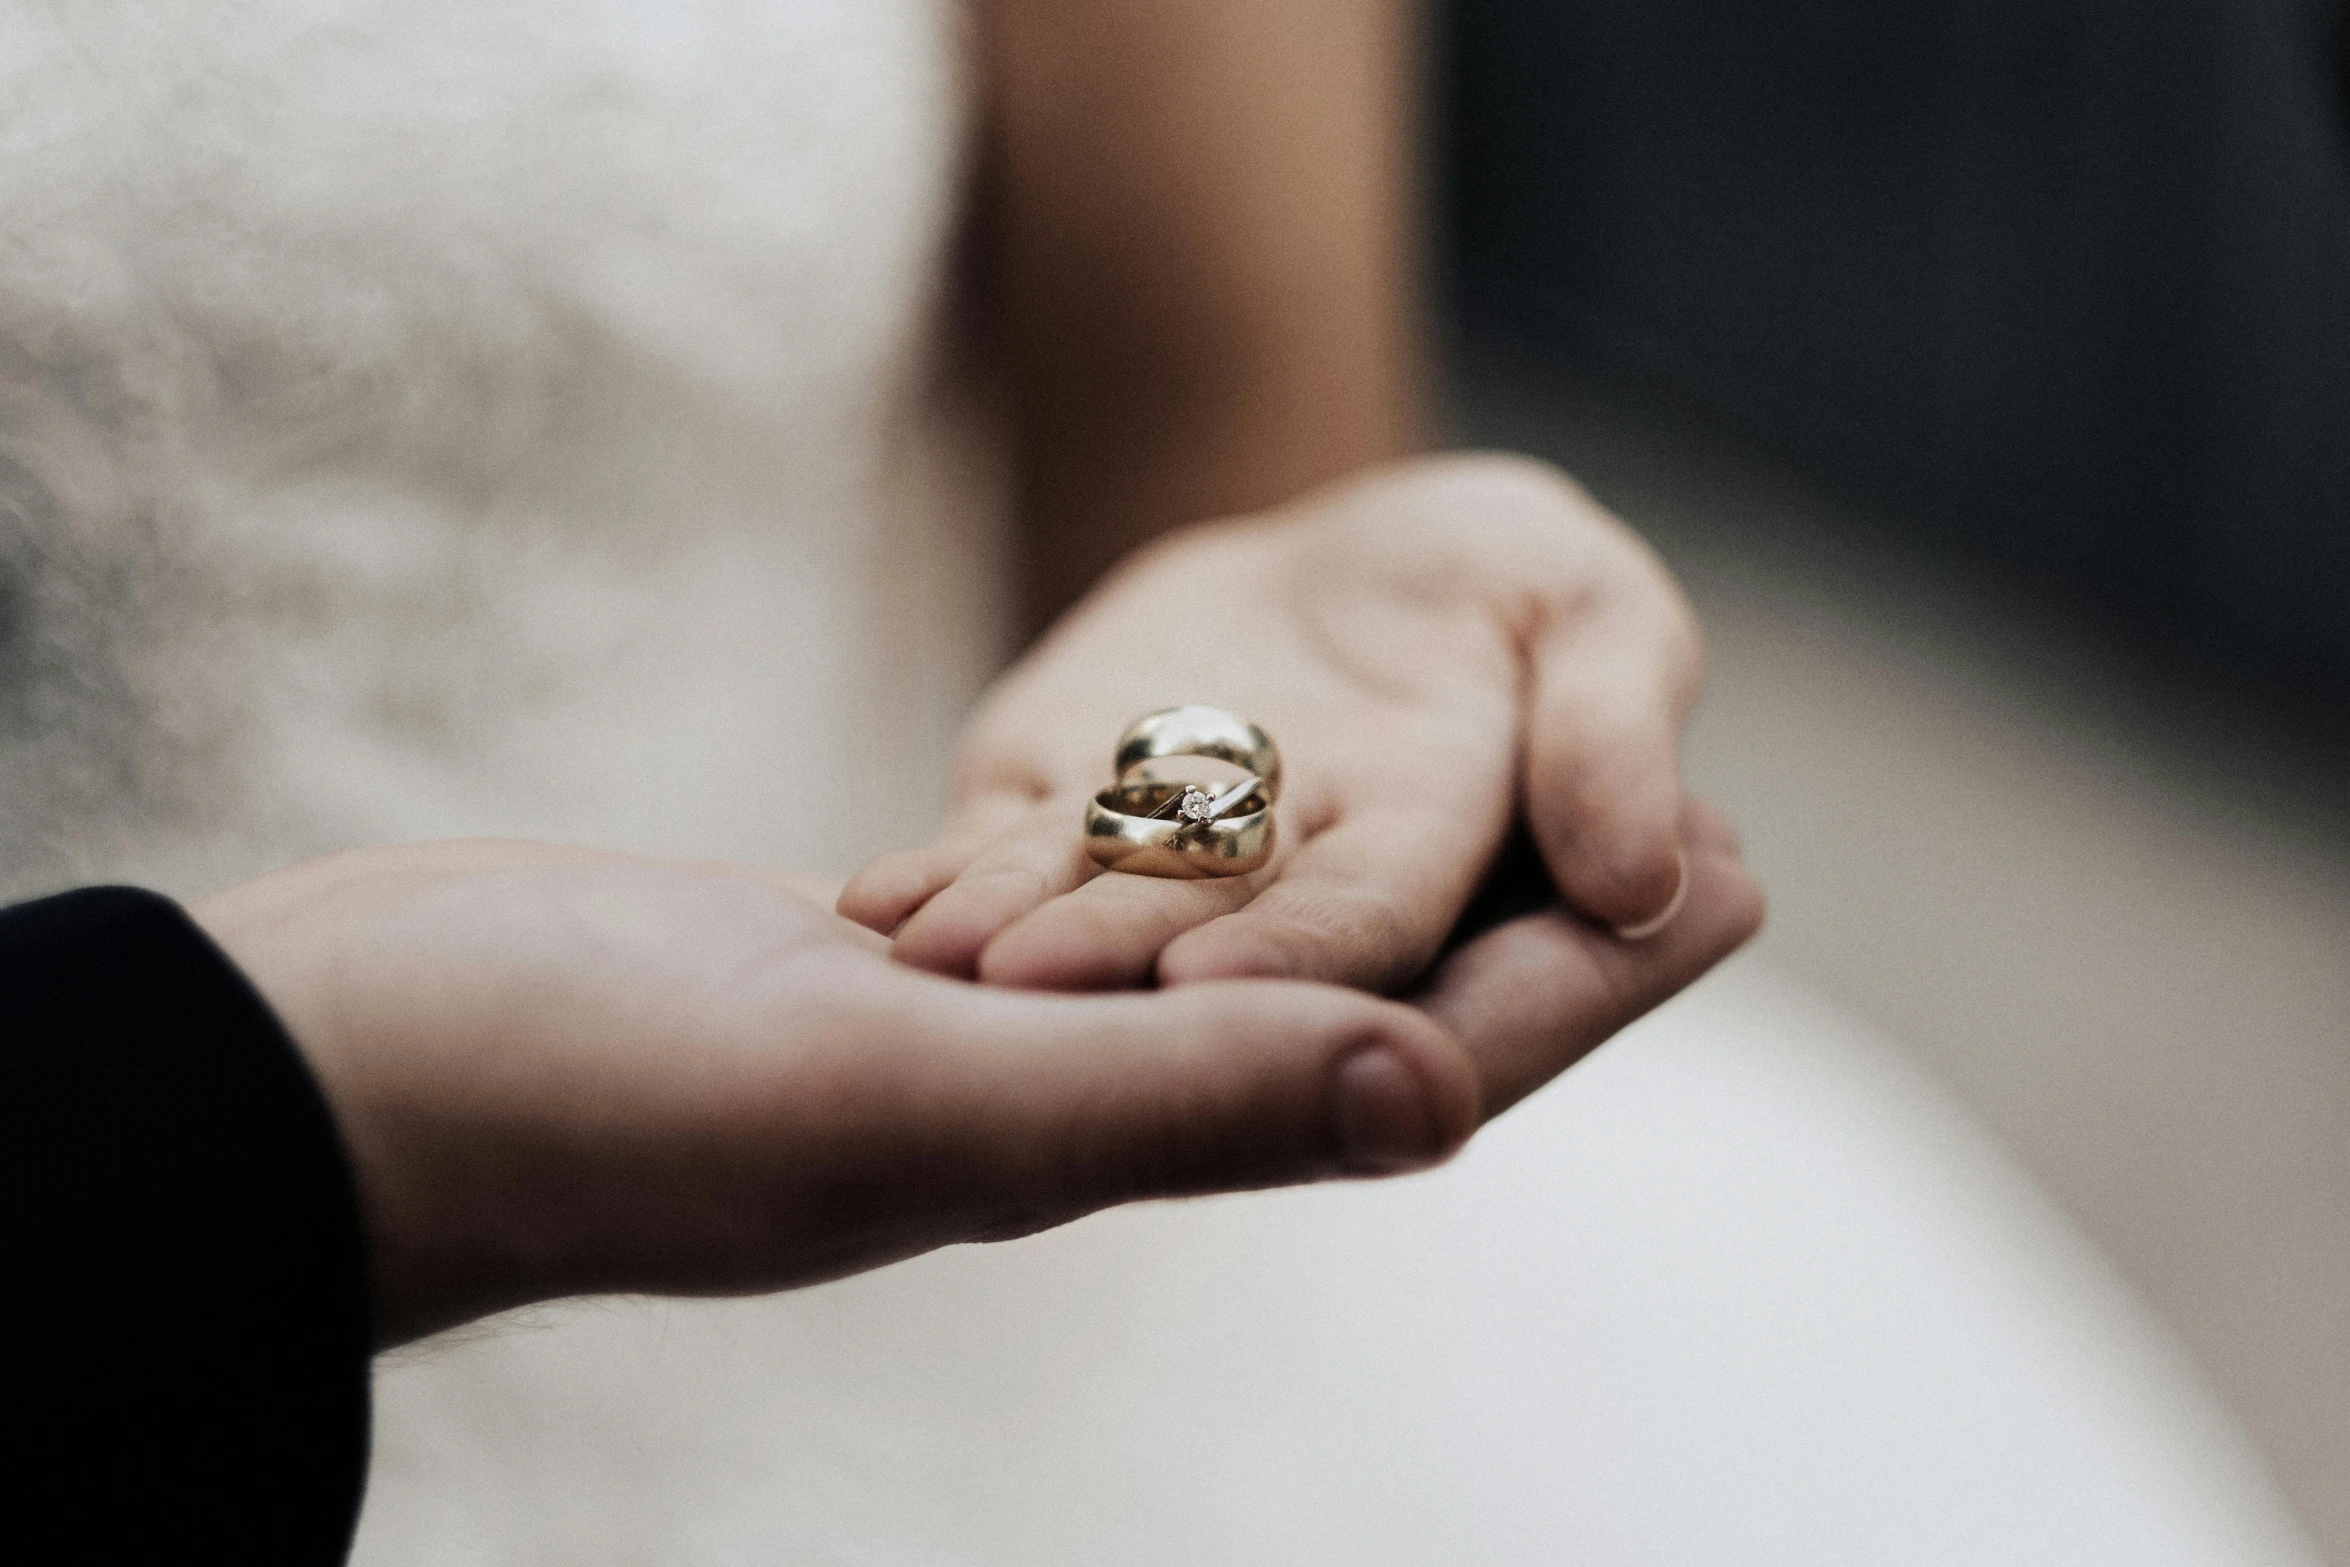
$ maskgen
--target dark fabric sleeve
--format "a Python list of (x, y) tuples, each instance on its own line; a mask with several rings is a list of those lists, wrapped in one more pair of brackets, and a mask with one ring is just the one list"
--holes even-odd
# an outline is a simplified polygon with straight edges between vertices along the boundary
[(356, 1515), (367, 1452), (370, 1337), (363, 1243), (350, 1170), (327, 1106), (290, 1039), (254, 990), (174, 903), (148, 892), (94, 888), (0, 911), (0, 1239), (7, 1282), (0, 1420), (8, 1441), (6, 1537), (52, 1561), (146, 1564), (198, 1560), (305, 1567), (342, 1561)]

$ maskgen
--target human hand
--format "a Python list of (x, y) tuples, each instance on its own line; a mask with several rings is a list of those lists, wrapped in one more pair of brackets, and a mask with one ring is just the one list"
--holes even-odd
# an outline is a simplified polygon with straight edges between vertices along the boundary
[(390, 1344), (526, 1301), (607, 1290), (734, 1294), (845, 1276), (951, 1242), (1022, 1235), (1122, 1201), (1414, 1169), (1447, 1157), (1475, 1127), (1703, 969), (1754, 917), (1719, 825), (1696, 820), (1692, 916), (1660, 941), (1629, 949), (1554, 913), (1509, 919), (1448, 957), (1413, 1006), (1321, 984), (1247, 980), (1098, 998), (974, 987), (890, 962), (884, 941), (825, 910), (831, 890), (812, 880), (723, 866), (678, 865), (531, 844), (459, 843), (361, 851), (293, 867), (203, 901), (190, 911), (270, 1001), (316, 1073), (351, 1153), (369, 1236), (379, 1335)]
[[(1695, 621), (1663, 568), (1636, 538), (1554, 471), (1517, 458), (1455, 457), (1408, 463), (1323, 491), (1264, 516), (1185, 531), (1134, 558), (1000, 682), (967, 731), (949, 824), (932, 845), (875, 860), (849, 882), (840, 912), (894, 938), (897, 956), (915, 967), (1014, 986), (1072, 990), (1257, 975), (1302, 976), (1390, 992), (1417, 977), (1437, 954), (1516, 817), (1523, 818), (1567, 903), (1599, 924), (1636, 936), (1670, 923), (1693, 887), (1682, 839), (1677, 737), (1703, 677)], [(1283, 748), (1280, 844), (1265, 870), (1224, 880), (1174, 881), (1100, 872), (1084, 855), (1079, 826), (1120, 730), (1143, 712), (1195, 701), (1229, 709), (1260, 723)]]

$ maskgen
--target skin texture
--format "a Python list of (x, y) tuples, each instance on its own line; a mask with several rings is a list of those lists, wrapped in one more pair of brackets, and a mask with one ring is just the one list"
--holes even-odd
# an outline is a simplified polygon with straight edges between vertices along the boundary
[(1418, 7), (1395, 0), (1188, 0), (1177, 6), (1114, 0), (986, 0), (978, 6), (988, 85), (971, 299), (982, 352), (1006, 396), (1018, 442), (1026, 630), (1037, 632), (1132, 548), (1174, 526), (1258, 509), (1425, 443), (1428, 421), (1419, 335), (1421, 250), (1416, 170)]
[(1725, 827), (1696, 809), (1683, 827), (1694, 865), (1689, 910), (1665, 939), (1632, 948), (1552, 911), (1505, 921), (1450, 955), (1406, 1003), (1295, 981), (1234, 981), (1104, 997), (1053, 996), (974, 986), (893, 963), (881, 939), (828, 911), (832, 888), (790, 875), (513, 843), (457, 843), (365, 850), (293, 867), (205, 900), (191, 912), (273, 1005), (317, 1074), (351, 1151), (371, 1243), (379, 1335), (389, 1345), (514, 1304), (588, 1292), (730, 1293), (768, 1290), (845, 1275), (953, 1242), (1023, 1235), (1117, 1202), (1419, 1168), (1448, 1156), (1476, 1127), (1745, 940), (1760, 910)]
[[(1677, 738), (1703, 678), (1695, 620), (1663, 569), (1634, 537), (1554, 471), (1516, 458), (1423, 459), (1368, 474), (1263, 516), (1181, 532), (1129, 563), (999, 683), (967, 732), (951, 821), (935, 843), (871, 863), (844, 890), (840, 912), (893, 940), (902, 961), (936, 973), (1042, 989), (1090, 989), (1247, 976), (1305, 977), (1391, 993), (1412, 983), (1439, 951), (1516, 818), (1525, 820), (1569, 906), (1612, 928), (1651, 926), (1686, 893)], [(1277, 859), (1248, 877), (1186, 882), (1098, 871), (1076, 836), (1088, 795), (1108, 783), (1111, 741), (1139, 713), (1194, 700), (1229, 708), (1263, 725), (1284, 750)]]

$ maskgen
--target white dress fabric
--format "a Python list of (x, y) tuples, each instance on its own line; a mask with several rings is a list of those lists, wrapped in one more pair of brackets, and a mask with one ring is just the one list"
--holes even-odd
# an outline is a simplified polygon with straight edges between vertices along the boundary
[[(500, 833), (837, 869), (928, 831), (952, 725), (1000, 651), (999, 495), (987, 426), (957, 394), (940, 315), (969, 129), (966, 20), (949, 0), (228, 0), (0, 4), (0, 893), (119, 877), (194, 894), (302, 854), (395, 838)], [(2237, 1429), (2157, 1325), (1994, 1149), (1888, 1049), (1749, 961), (1702, 985), (1497, 1124), (1452, 1168), (1412, 1181), (1150, 1207), (764, 1301), (569, 1303), (403, 1351), (379, 1375), (377, 1454), (356, 1560), (367, 1567), (493, 1564), (1662, 1563), (2298, 1564), (2313, 1561)]]
[(965, 143), (961, 32), (939, 0), (210, 0), (56, 6), (0, 0), (0, 506), (14, 536), (0, 542), (0, 893), (124, 875), (177, 891), (207, 890), (292, 858), (362, 842), (505, 834), (846, 870), (869, 844), (918, 841), (935, 817), (945, 735), (998, 658), (993, 486), (983, 437), (936, 358), (941, 277)]

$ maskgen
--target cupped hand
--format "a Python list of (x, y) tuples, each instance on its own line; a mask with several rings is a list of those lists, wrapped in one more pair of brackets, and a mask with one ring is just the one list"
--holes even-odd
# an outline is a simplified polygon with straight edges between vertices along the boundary
[(203, 901), (190, 911), (271, 1002), (315, 1071), (350, 1149), (368, 1230), (380, 1337), (392, 1343), (514, 1304), (594, 1291), (726, 1293), (773, 1289), (844, 1275), (952, 1242), (1021, 1235), (1121, 1201), (1413, 1169), (1446, 1158), (1485, 1117), (1529, 1091), (1745, 939), (1759, 912), (1725, 829), (1693, 816), (1691, 908), (1661, 940), (1630, 948), (1556, 912), (1509, 916), (1444, 959), (1411, 1005), (1328, 985), (1257, 979), (1111, 996), (1050, 996), (948, 980), (890, 961), (883, 940), (827, 911), (832, 889), (801, 878), (717, 865), (679, 865), (528, 844), (463, 843), (362, 851), (294, 867)]
[[(1702, 651), (1692, 615), (1663, 567), (1637, 538), (1554, 470), (1514, 457), (1449, 457), (1406, 463), (1316, 494), (1270, 515), (1190, 529), (1144, 552), (1101, 587), (1000, 682), (966, 733), (948, 827), (931, 845), (875, 860), (848, 883), (839, 911), (893, 940), (903, 962), (939, 973), (1034, 989), (1092, 989), (1246, 976), (1291, 976), (1391, 991), (1420, 975), (1444, 943), (1515, 820), (1523, 820), (1571, 908), (1625, 937), (1646, 937), (1673, 920), (1690, 889), (1677, 737), (1702, 682)], [(1121, 730), (1143, 712), (1192, 702), (1227, 708), (1261, 724), (1283, 749), (1277, 857), (1261, 872), (1223, 880), (1174, 881), (1100, 871), (1084, 856), (1079, 825)]]

